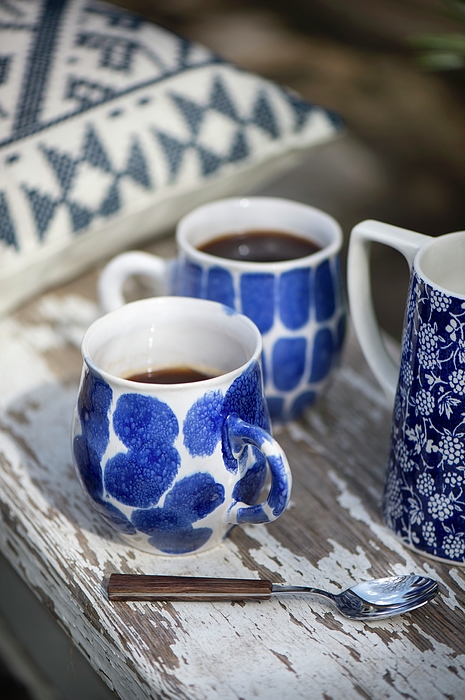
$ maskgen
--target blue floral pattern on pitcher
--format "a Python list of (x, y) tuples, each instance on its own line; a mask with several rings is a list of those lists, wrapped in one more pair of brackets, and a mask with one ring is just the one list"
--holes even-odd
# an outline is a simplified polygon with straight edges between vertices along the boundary
[(413, 272), (410, 286), (402, 350), (401, 369), (395, 403), (388, 470), (383, 506), (386, 522), (407, 545), (417, 548), (433, 556), (459, 562), (465, 561), (465, 300), (444, 294), (425, 283)]

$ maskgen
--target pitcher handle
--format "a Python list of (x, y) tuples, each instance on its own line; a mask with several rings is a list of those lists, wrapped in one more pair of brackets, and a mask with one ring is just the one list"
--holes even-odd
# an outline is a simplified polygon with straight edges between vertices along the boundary
[(397, 386), (399, 368), (387, 352), (376, 317), (372, 299), (369, 262), (369, 249), (372, 241), (388, 245), (403, 254), (411, 270), (416, 253), (430, 240), (429, 236), (373, 220), (366, 220), (354, 227), (351, 233), (348, 252), (347, 278), (349, 302), (352, 321), (356, 335), (369, 366), (383, 389), (391, 405), (393, 405)]
[(98, 280), (98, 297), (100, 306), (105, 314), (118, 309), (126, 303), (123, 292), (124, 284), (127, 279), (134, 275), (145, 275), (155, 279), (160, 288), (159, 295), (168, 294), (169, 278), (172, 265), (172, 261), (141, 251), (130, 251), (121, 254), (112, 259), (104, 268)]
[(246, 445), (253, 445), (264, 455), (271, 477), (271, 483), (267, 499), (260, 504), (250, 505), (236, 500), (229, 510), (227, 516), (227, 521), (232, 524), (254, 524), (271, 522), (280, 516), (287, 506), (290, 498), (292, 482), (291, 471), (285, 454), (280, 446), (269, 433), (257, 426), (247, 423), (233, 413), (226, 418), (226, 429), (232, 454), (237, 459)]

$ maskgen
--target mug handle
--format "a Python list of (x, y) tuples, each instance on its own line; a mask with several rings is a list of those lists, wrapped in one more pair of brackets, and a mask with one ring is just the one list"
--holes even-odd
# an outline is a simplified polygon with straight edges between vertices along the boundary
[(372, 241), (388, 245), (403, 254), (411, 270), (414, 258), (419, 249), (432, 239), (429, 236), (373, 220), (366, 220), (354, 227), (351, 233), (348, 252), (347, 277), (348, 293), (351, 317), (358, 340), (369, 366), (383, 389), (391, 405), (393, 405), (397, 386), (399, 368), (387, 352), (376, 317), (372, 299), (369, 262), (369, 250)]
[(251, 505), (238, 501), (234, 502), (227, 513), (227, 522), (233, 524), (255, 524), (271, 522), (280, 516), (287, 506), (290, 498), (292, 482), (292, 477), (287, 458), (282, 449), (269, 433), (256, 425), (252, 425), (242, 420), (235, 414), (230, 414), (226, 419), (226, 429), (232, 454), (237, 460), (246, 445), (253, 445), (264, 454), (271, 477), (271, 483), (267, 499), (262, 503)]
[(112, 259), (104, 268), (98, 280), (98, 295), (99, 303), (105, 314), (118, 309), (126, 303), (123, 293), (124, 282), (130, 277), (137, 274), (149, 276), (156, 280), (159, 285), (161, 295), (167, 294), (168, 290), (172, 261), (141, 251), (130, 251), (121, 254)]

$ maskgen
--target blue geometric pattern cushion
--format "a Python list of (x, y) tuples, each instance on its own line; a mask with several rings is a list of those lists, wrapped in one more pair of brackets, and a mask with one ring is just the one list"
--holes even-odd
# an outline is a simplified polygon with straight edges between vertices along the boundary
[(249, 190), (290, 166), (309, 148), (333, 137), (342, 127), (336, 116), (299, 98), (295, 93), (230, 65), (205, 48), (189, 42), (148, 21), (119, 8), (93, 0), (10, 0), (0, 4), (0, 314), (45, 288), (77, 274), (99, 260), (165, 231), (190, 209), (207, 200)]

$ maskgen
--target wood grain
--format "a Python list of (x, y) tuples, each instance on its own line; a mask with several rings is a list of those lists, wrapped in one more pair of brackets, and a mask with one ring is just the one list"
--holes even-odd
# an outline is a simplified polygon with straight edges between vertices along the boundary
[(113, 600), (146, 600), (193, 601), (238, 600), (268, 600), (271, 596), (272, 585), (270, 581), (263, 580), (223, 578), (163, 576), (127, 574), (114, 574), (110, 576), (108, 584), (108, 599)]
[[(406, 549), (383, 524), (380, 508), (390, 430), (390, 413), (352, 334), (349, 338), (342, 363), (325, 398), (299, 421), (273, 431), (289, 458), (294, 482), (290, 506), (278, 520), (267, 525), (236, 527), (221, 546), (199, 555), (163, 557), (140, 552), (123, 543), (85, 499), (72, 467), (69, 434), (81, 367), (78, 347), (83, 331), (98, 313), (95, 303), (96, 272), (43, 296), (0, 323), (0, 549), (117, 696), (123, 700), (243, 700), (403, 699), (459, 700), (465, 696), (465, 640), (463, 635), (465, 572), (463, 568), (427, 559)], [(264, 579), (271, 582), (320, 587), (336, 593), (360, 581), (382, 576), (421, 573), (439, 580), (441, 594), (426, 607), (403, 616), (373, 623), (347, 621), (318, 600), (295, 596), (266, 600), (197, 602), (145, 601), (115, 602), (107, 598), (109, 576), (117, 574)], [(170, 237), (150, 248), (169, 256), (175, 248)]]

